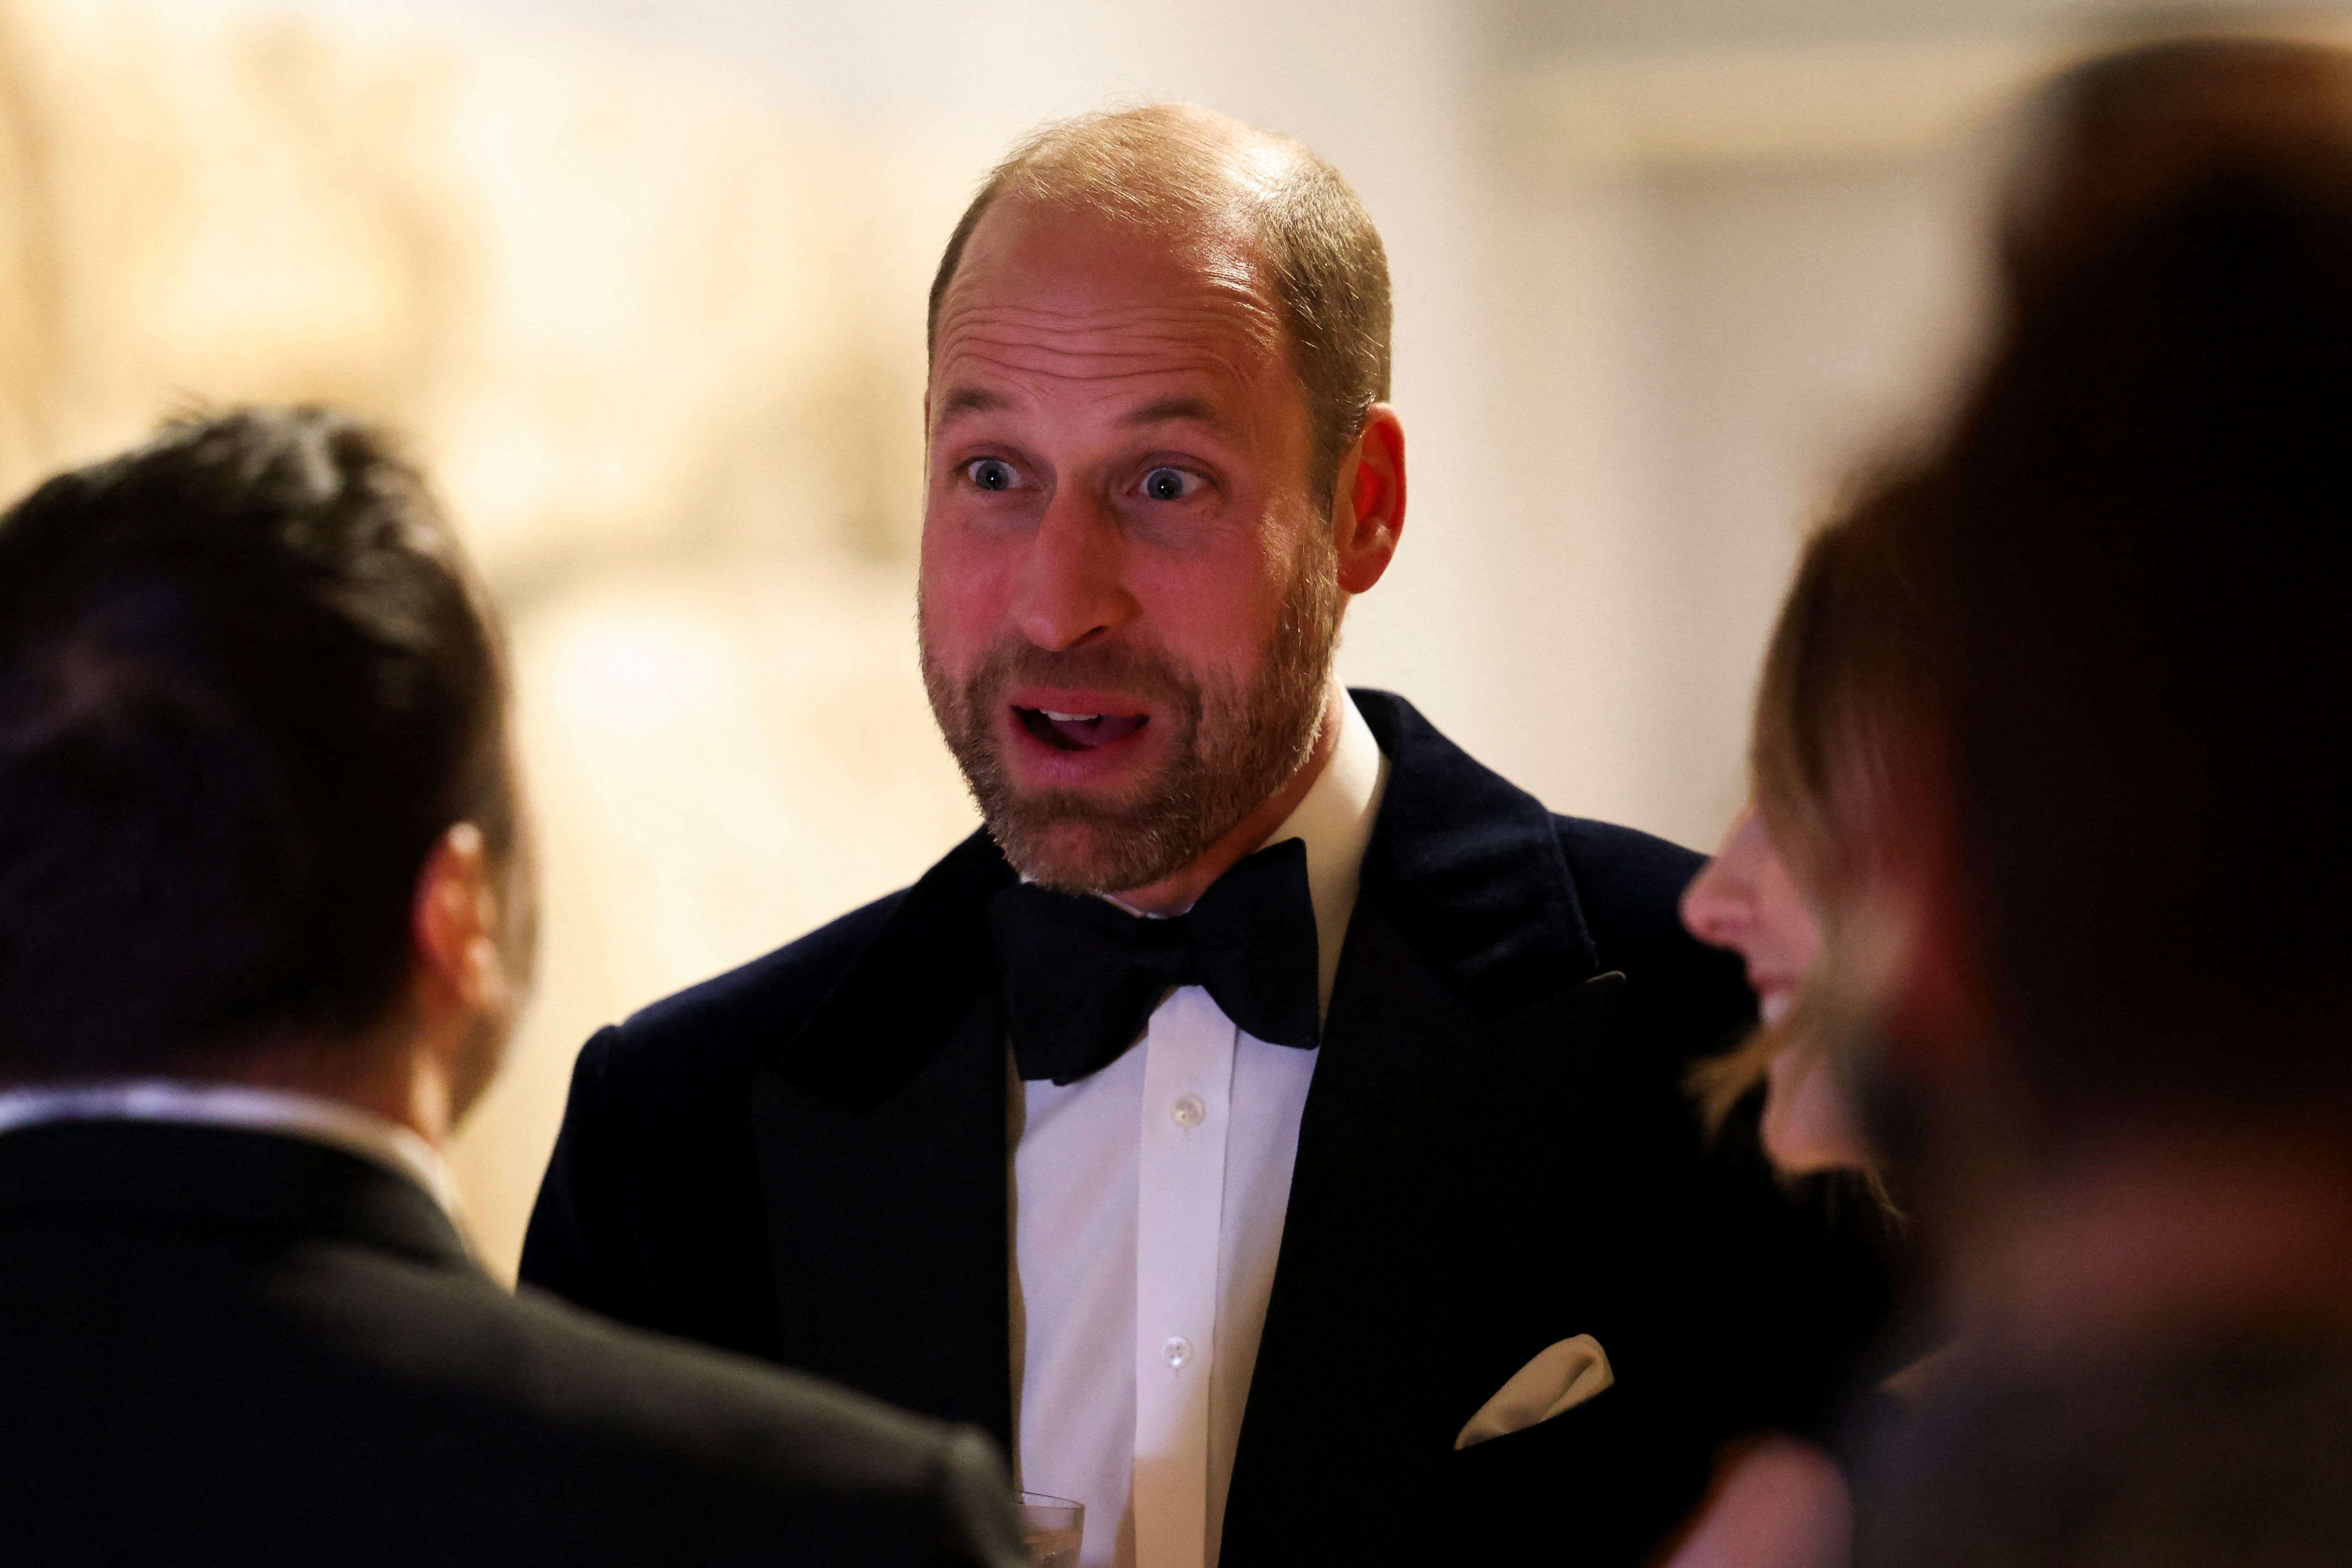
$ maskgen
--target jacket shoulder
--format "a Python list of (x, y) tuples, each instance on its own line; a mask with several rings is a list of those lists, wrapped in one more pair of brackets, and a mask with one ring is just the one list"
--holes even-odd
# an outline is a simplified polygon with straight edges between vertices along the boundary
[(902, 888), (744, 964), (649, 1005), (598, 1037), (603, 1077), (633, 1080), (642, 1088), (648, 1079), (733, 1078), (793, 1033), (819, 1007), (908, 895)]
[(992, 1446), (978, 1433), (900, 1411), (845, 1388), (741, 1355), (613, 1324), (526, 1285), (509, 1298), (493, 1287), (452, 1319), (476, 1319), (466, 1338), (475, 1345), (506, 1342), (496, 1371), (483, 1370), (493, 1399), (545, 1426), (557, 1445), (593, 1453), (635, 1450), (639, 1458), (763, 1489), (895, 1495), (904, 1502), (934, 1491), (941, 1469), (976, 1468), (983, 1478), (996, 1474)]
[(527, 1287), (472, 1303), (473, 1345), (505, 1343), (496, 1366), (477, 1369), (484, 1397), (542, 1435), (543, 1454), (562, 1466), (559, 1491), (583, 1543), (654, 1534), (664, 1556), (727, 1555), (740, 1545), (793, 1560), (1012, 1565), (1022, 1558), (1003, 1463), (984, 1434), (899, 1411), (849, 1389), (749, 1358), (614, 1325)]
[[(513, 1339), (507, 1394), (569, 1458), (568, 1510), (591, 1539), (652, 1526), (664, 1557), (708, 1552), (719, 1559), (748, 1546), (758, 1559), (972, 1564), (1005, 1568), (1023, 1560), (1003, 1463), (984, 1434), (905, 1413), (835, 1384), (723, 1352), (612, 1325), (528, 1288), (478, 1309), (504, 1318)], [(639, 1499), (648, 1492), (665, 1501), (649, 1511)]]
[(1588, 922), (1606, 959), (1609, 947), (1674, 947), (1693, 942), (1680, 923), (1679, 900), (1706, 861), (1705, 856), (1641, 830), (1589, 819), (1555, 815), (1553, 823)]
[(1706, 857), (1661, 837), (1625, 826), (1556, 815), (1554, 825), (1601, 966), (1626, 973), (1636, 987), (1681, 1020), (1675, 1032), (1703, 1051), (1726, 1046), (1752, 1023), (1753, 1000), (1737, 956), (1701, 943), (1682, 925), (1681, 895), (1706, 863)]
[[(0, 1426), (0, 1492), (11, 1498), (10, 1563), (195, 1561), (333, 1563), (504, 1562), (522, 1563), (861, 1562), (920, 1566), (1017, 1563), (1001, 1467), (985, 1437), (748, 1360), (622, 1329), (527, 1288), (512, 1296), (474, 1268), (350, 1236), (156, 1219), (126, 1226), (109, 1212), (0, 1227), (0, 1277), (32, 1282), (0, 1304), (0, 1380), (12, 1403)], [(214, 1416), (231, 1406), (250, 1418), (224, 1424)], [(91, 1423), (89, 1410), (139, 1415)]]

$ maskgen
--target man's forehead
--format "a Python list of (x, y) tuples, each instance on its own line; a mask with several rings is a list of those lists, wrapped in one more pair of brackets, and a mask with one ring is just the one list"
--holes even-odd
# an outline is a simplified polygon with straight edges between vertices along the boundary
[[(1107, 378), (1083, 394), (1102, 417), (1120, 427), (1138, 431), (1181, 424), (1192, 424), (1229, 438), (1244, 436), (1253, 423), (1244, 399), (1234, 395), (1232, 388), (1204, 378), (1192, 382), (1196, 389), (1170, 390), (1171, 377), (1147, 374), (1139, 376)], [(982, 374), (943, 383), (933, 410), (934, 429), (942, 429), (968, 416), (1023, 409), (1031, 403), (1030, 390), (1006, 379)]]
[(1079, 207), (1007, 199), (993, 205), (975, 228), (940, 308), (938, 347), (943, 358), (953, 352), (958, 336), (1010, 331), (1059, 337), (1087, 335), (1129, 340), (1139, 348), (1223, 338), (1273, 348), (1281, 342), (1282, 317), (1250, 242), (1234, 226), (1208, 218), (1149, 225), (1115, 219)]

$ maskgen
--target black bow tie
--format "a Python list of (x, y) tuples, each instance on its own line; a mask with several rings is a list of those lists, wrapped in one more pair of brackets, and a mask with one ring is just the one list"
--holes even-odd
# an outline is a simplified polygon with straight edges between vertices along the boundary
[(1217, 880), (1189, 912), (1168, 919), (1138, 918), (1097, 897), (1060, 893), (1030, 883), (1006, 889), (991, 900), (990, 914), (1018, 1070), (1024, 1079), (1048, 1078), (1064, 1086), (1091, 1074), (1125, 1054), (1169, 988), (1200, 984), (1232, 1021), (1259, 1040), (1313, 1048), (1319, 1037), (1318, 945), (1303, 841), (1290, 838), (1244, 859)]

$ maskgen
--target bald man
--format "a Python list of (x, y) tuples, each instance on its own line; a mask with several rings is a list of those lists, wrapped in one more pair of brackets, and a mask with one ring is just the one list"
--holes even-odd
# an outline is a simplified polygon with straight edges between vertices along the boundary
[(1772, 1185), (1750, 1140), (1708, 1147), (1679, 1088), (1687, 1066), (1741, 1030), (1752, 1007), (1737, 970), (1684, 936), (1675, 905), (1697, 858), (1631, 831), (1558, 816), (1454, 748), (1399, 697), (1338, 686), (1331, 658), (1347, 605), (1389, 571), (1406, 516), (1405, 438), (1389, 398), (1389, 285), (1381, 241), (1347, 183), (1305, 148), (1199, 110), (1162, 106), (1051, 127), (997, 168), (952, 234), (932, 289), (920, 648), (934, 712), (987, 823), (911, 887), (598, 1035), (586, 1046), (522, 1262), (525, 1278), (625, 1320), (770, 1357), (1003, 1436), (1027, 1489), (1083, 1501), (1087, 1568), (1461, 1561), (1638, 1563), (1697, 1499), (1717, 1449), (1738, 1433), (1816, 1419), (1874, 1310), (1865, 1266)]

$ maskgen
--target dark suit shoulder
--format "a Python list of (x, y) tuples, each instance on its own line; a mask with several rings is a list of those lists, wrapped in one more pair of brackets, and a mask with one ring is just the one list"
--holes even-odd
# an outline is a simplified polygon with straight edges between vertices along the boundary
[(1730, 1046), (1753, 1022), (1753, 1000), (1737, 955), (1702, 944), (1682, 925), (1680, 897), (1706, 862), (1705, 856), (1633, 827), (1556, 815), (1553, 821), (1601, 968), (1623, 971), (1632, 982), (1631, 999), (1637, 1009), (1649, 1015), (1657, 1038), (1677, 1058), (1694, 1058)]
[(1013, 1564), (1023, 1558), (1006, 1500), (1010, 1486), (993, 1446), (982, 1432), (907, 1414), (830, 1383), (657, 1334), (623, 1331), (528, 1286), (510, 1298), (478, 1281), (415, 1276), (432, 1300), (416, 1302), (464, 1336), (498, 1402), (552, 1438), (583, 1495), (576, 1507), (593, 1520), (604, 1492), (662, 1495), (694, 1524), (664, 1523), (666, 1554), (699, 1534), (708, 1552), (761, 1543), (760, 1556), (789, 1539), (793, 1560)]
[(621, 1329), (526, 1285), (511, 1297), (478, 1279), (415, 1271), (411, 1321), (430, 1313), (468, 1346), (481, 1386), (582, 1455), (674, 1468), (713, 1488), (742, 1487), (752, 1500), (792, 1493), (843, 1495), (950, 1511), (944, 1504), (1005, 1486), (992, 1445), (978, 1432), (901, 1412), (831, 1384), (749, 1358), (656, 1334)]
[(1704, 855), (1643, 830), (1591, 819), (1555, 815), (1552, 819), (1565, 853), (1582, 883), (1647, 902), (1673, 904), (1707, 858)]
[(1646, 952), (1694, 944), (1680, 922), (1679, 899), (1706, 858), (1665, 839), (1636, 829), (1589, 819), (1555, 815), (1553, 822), (1588, 924), (1610, 967), (1618, 967), (1610, 952)]
[(18, 1288), (0, 1295), (0, 1382), (11, 1389), (12, 1416), (0, 1438), (19, 1545), (30, 1563), (170, 1559), (368, 1564), (473, 1560), (536, 1564), (645, 1562), (1017, 1563), (1002, 1470), (984, 1437), (745, 1360), (621, 1330), (530, 1290), (512, 1297), (475, 1270), (352, 1239), (116, 1222), (21, 1220), (0, 1250)]
[(605, 1048), (607, 1073), (626, 1077), (635, 1088), (669, 1077), (735, 1076), (746, 1056), (769, 1048), (799, 1026), (824, 1001), (906, 898), (908, 889), (901, 889), (835, 920), (782, 947), (639, 1009), (616, 1029)]
[(856, 963), (907, 896), (903, 889), (859, 909), (761, 958), (648, 1006), (589, 1040), (577, 1058), (563, 1121), (527, 1233), (520, 1265), (521, 1278), (606, 1316), (756, 1355), (776, 1353), (776, 1330), (751, 1125), (752, 1085)]

